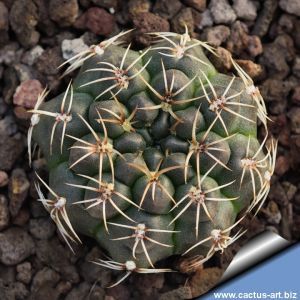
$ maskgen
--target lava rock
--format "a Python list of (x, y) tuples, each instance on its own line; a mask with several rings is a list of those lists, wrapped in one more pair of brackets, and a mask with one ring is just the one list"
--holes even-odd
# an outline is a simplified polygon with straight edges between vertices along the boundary
[(234, 11), (231, 7), (227, 0), (212, 0), (209, 5), (209, 8), (211, 12), (213, 19), (216, 24), (229, 24), (233, 23), (236, 19), (236, 15)]
[(216, 26), (205, 29), (204, 34), (204, 40), (208, 42), (215, 47), (221, 46), (220, 45), (224, 42), (225, 42), (230, 35), (230, 30), (227, 26), (223, 25), (219, 25), (217, 26)]
[(84, 42), (82, 38), (76, 38), (78, 39), (68, 40), (67, 39), (62, 41), (61, 46), (62, 54), (64, 59), (67, 60), (78, 54), (83, 51), (87, 50), (89, 48)]
[(191, 7), (201, 12), (202, 12), (206, 9), (207, 1), (205, 0), (183, 0), (184, 4), (186, 4), (186, 5)]
[[(130, 15), (133, 15), (146, 12), (149, 12), (151, 8), (151, 4), (149, 0), (130, 0), (128, 3), (128, 11)], [(174, 6), (172, 2), (172, 6), (170, 4), (169, 7), (170, 7)], [(163, 1), (158, 1), (161, 2), (165, 2)], [(176, 6), (176, 1), (174, 1), (175, 3)]]
[(23, 151), (24, 147), (23, 139), (21, 135), (19, 134), (15, 134), (14, 136), (10, 137), (11, 136), (1, 134), (0, 137), (0, 155), (1, 169), (5, 171), (11, 170), (12, 167)]
[(0, 2), (0, 32), (5, 31), (7, 31), (9, 27), (8, 10), (4, 3), (2, 2)]
[(78, 12), (79, 8), (77, 0), (50, 0), (49, 5), (49, 14), (51, 19), (56, 22), (59, 26), (64, 27), (66, 27), (72, 25), (75, 21), (78, 15)]
[(234, 0), (233, 7), (234, 11), (235, 11), (238, 18), (241, 19), (249, 21), (252, 21), (256, 19), (257, 15), (257, 8), (254, 2), (249, 0)]
[(38, 80), (34, 79), (30, 79), (22, 82), (17, 88), (13, 97), (13, 104), (21, 106), (30, 109), (34, 108), (35, 105), (39, 94), (43, 91), (43, 89), (42, 85)]
[(54, 47), (46, 50), (37, 58), (35, 63), (34, 65), (39, 72), (46, 75), (55, 75), (59, 73), (58, 67), (64, 62), (63, 58), (62, 57), (60, 47)]
[(254, 26), (252, 33), (260, 37), (264, 37), (267, 33), (274, 16), (276, 10), (278, 6), (278, 0), (265, 0), (263, 3), (263, 7), (259, 14), (259, 15)]
[(31, 219), (29, 223), (29, 231), (32, 236), (37, 239), (49, 239), (54, 235), (56, 228), (53, 222), (50, 218), (40, 218), (38, 219)]
[(14, 265), (19, 263), (31, 255), (35, 253), (35, 246), (32, 237), (23, 229), (15, 227), (11, 227), (5, 231), (0, 233), (0, 262), (7, 266)]
[(32, 66), (36, 60), (44, 51), (44, 49), (39, 45), (37, 45), (24, 54), (22, 58), (22, 62), (27, 65)]
[(32, 276), (32, 267), (30, 262), (26, 262), (19, 264), (16, 268), (17, 274), (16, 276), (17, 280), (25, 284), (29, 284), (31, 280)]
[(165, 32), (170, 31), (170, 26), (168, 22), (168, 21), (163, 18), (152, 13), (142, 13), (133, 17), (133, 21), (134, 25), (137, 30), (135, 32), (135, 38), (137, 42), (145, 46), (149, 45), (151, 41), (151, 37), (144, 34), (144, 33), (153, 32)]
[(4, 195), (0, 195), (0, 231), (1, 231), (8, 226), (9, 222), (9, 213), (8, 202), (5, 196)]
[(78, 283), (79, 279), (79, 276), (75, 267), (69, 260), (68, 255), (72, 254), (71, 252), (66, 250), (59, 242), (57, 238), (54, 238), (49, 241), (47, 240), (38, 240), (36, 244), (36, 254), (39, 260), (61, 274), (65, 280), (67, 280), (73, 283)]
[(68, 300), (72, 300), (76, 299), (80, 300), (87, 299), (90, 291), (91, 289), (91, 285), (85, 282), (83, 282), (76, 286), (74, 287), (66, 297), (65, 299)]
[(199, 28), (197, 29), (201, 30), (206, 27), (212, 26), (213, 24), (213, 19), (211, 13), (209, 9), (207, 9), (201, 14), (201, 18), (199, 22), (195, 22), (194, 20), (196, 28)]
[(5, 172), (0, 170), (0, 188), (5, 186), (7, 185), (9, 181), (8, 174)]
[[(16, 123), (15, 118), (11, 115), (7, 115), (2, 119), (0, 121), (0, 135), (7, 135), (11, 136), (17, 132), (18, 131), (18, 127)], [(1, 183), (0, 185), (1, 187)]]
[(300, 107), (292, 107), (288, 114), (287, 114), (290, 120), (291, 124), (291, 129), (294, 133), (299, 134), (300, 134)]
[(193, 32), (194, 30), (194, 25), (192, 9), (187, 7), (181, 10), (180, 11), (171, 21), (172, 30), (175, 32), (182, 33), (184, 33), (186, 29), (185, 30), (185, 26), (187, 26), (189, 32)]
[[(2, 2), (0, 2), (0, 47), (6, 45), (9, 39), (8, 33), (9, 25), (8, 10), (4, 3)], [(1, 75), (0, 77), (1, 79)]]
[(257, 64), (250, 60), (236, 60), (236, 61), (242, 68), (251, 78), (255, 80), (261, 77), (263, 73), (263, 69), (261, 65)]
[(93, 34), (100, 35), (107, 36), (112, 33), (115, 28), (116, 24), (115, 23), (115, 18), (104, 9), (103, 8), (95, 7), (90, 7), (85, 13), (80, 16), (76, 22), (75, 28), (76, 27), (80, 29), (85, 29), (85, 28), (89, 29)]
[(111, 280), (111, 273), (108, 269), (99, 268), (99, 266), (95, 264), (92, 264), (91, 261), (96, 261), (101, 255), (102, 254), (98, 247), (95, 247), (91, 249), (91, 250), (85, 257), (84, 261), (80, 266), (80, 274), (84, 280), (92, 284), (97, 281), (97, 282), (101, 287), (105, 287), (108, 286)]
[(299, 0), (280, 0), (279, 4), (280, 8), (288, 13), (293, 14), (297, 16), (300, 16), (300, 4)]
[(164, 18), (169, 19), (173, 18), (180, 10), (182, 7), (181, 1), (177, 0), (172, 1), (172, 5), (170, 5), (170, 1), (166, 0), (162, 0), (160, 1), (156, 1), (156, 2), (153, 8), (153, 12)]
[(12, 174), (9, 183), (9, 189), (8, 187), (9, 197), (9, 209), (12, 216), (15, 217), (18, 213), (23, 203), (27, 196), (30, 185), (30, 184), (26, 176), (25, 170), (17, 168), (19, 169), (13, 169)]
[(263, 50), (262, 47), (260, 39), (256, 36), (249, 36), (248, 32), (248, 28), (246, 24), (240, 21), (236, 21), (231, 27), (231, 33), (228, 39), (226, 44), (226, 48), (232, 53), (236, 55), (241, 55), (242, 52), (247, 50), (250, 54), (250, 55), (254, 57), (262, 53)]
[(288, 62), (292, 60), (295, 54), (295, 51), (293, 41), (288, 35), (284, 34), (277, 37), (274, 42), (264, 45), (264, 52), (260, 62), (264, 64), (268, 70), (270, 72), (274, 73), (274, 77), (281, 79), (287, 76), (290, 70)]
[(20, 0), (14, 2), (11, 8), (9, 18), (11, 27), (15, 33), (20, 44), (25, 48), (29, 48), (37, 44), (40, 36), (38, 32), (34, 29), (38, 22), (38, 14), (37, 7), (32, 0)]

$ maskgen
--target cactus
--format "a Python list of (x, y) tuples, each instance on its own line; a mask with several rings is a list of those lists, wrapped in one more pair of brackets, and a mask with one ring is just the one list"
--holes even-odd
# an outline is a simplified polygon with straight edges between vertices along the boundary
[[(66, 62), (70, 64), (64, 74), (68, 74), (81, 66), (78, 76), (68, 86), (64, 93), (45, 103), (47, 90), (41, 94), (33, 110), (28, 136), (29, 159), (31, 163), (31, 137), (39, 145), (49, 169), (49, 185), (37, 174), (36, 188), (41, 202), (49, 212), (69, 247), (72, 242), (81, 242), (78, 233), (93, 237), (111, 259), (96, 261), (98, 265), (126, 273), (114, 286), (134, 272), (143, 273), (171, 272), (169, 268), (162, 269), (156, 268), (157, 262), (173, 255), (183, 255), (190, 258), (189, 268), (195, 268), (211, 258), (218, 251), (222, 252), (245, 232), (240, 224), (246, 214), (253, 210), (258, 211), (263, 204), (269, 191), (271, 177), (274, 171), (277, 144), (272, 140), (268, 143), (266, 106), (258, 90), (249, 76), (231, 59), (236, 75), (226, 75), (218, 72), (205, 54), (215, 55), (214, 49), (204, 42), (191, 38), (187, 32), (181, 35), (169, 32), (151, 33), (154, 41), (152, 47), (140, 52), (132, 50), (120, 40), (127, 31), (91, 47)], [(257, 139), (257, 119), (265, 126), (266, 134), (261, 145)], [(48, 196), (43, 195), (42, 188), (47, 190)]]

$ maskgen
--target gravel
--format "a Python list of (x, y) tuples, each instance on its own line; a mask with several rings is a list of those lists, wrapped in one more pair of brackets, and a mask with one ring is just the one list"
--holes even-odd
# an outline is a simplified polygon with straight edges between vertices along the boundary
[(33, 240), (31, 236), (23, 229), (15, 227), (12, 227), (0, 233), (0, 262), (8, 266), (15, 265), (21, 262), (25, 259), (31, 255), (35, 253), (35, 245)]
[(227, 0), (211, 0), (209, 7), (214, 21), (217, 24), (229, 24), (233, 23), (236, 19), (236, 15), (234, 11)]
[[(299, 239), (300, 213), (300, 85), (300, 38), (299, 1), (295, 0), (176, 0), (172, 1), (162, 0), (69, 0), (6, 0), (0, 2), (0, 198), (0, 299), (52, 299), (98, 299), (112, 300), (151, 299), (177, 299), (189, 296), (195, 297), (209, 289), (218, 279), (240, 246), (252, 236), (267, 229), (276, 232), (293, 241)], [(26, 109), (34, 107), (37, 94), (47, 85), (53, 96), (61, 93), (71, 78), (59, 79), (63, 71), (56, 68), (73, 55), (121, 30), (136, 28), (127, 38), (134, 48), (140, 49), (151, 44), (150, 38), (142, 34), (151, 31), (184, 31), (184, 23), (195, 37), (205, 39), (218, 47), (216, 51), (222, 59), (214, 58), (214, 62), (219, 70), (233, 74), (229, 50), (239, 63), (247, 71), (261, 90), (271, 117), (270, 132), (279, 141), (277, 163), (269, 197), (262, 210), (255, 219), (245, 219), (245, 226), (249, 228), (244, 237), (227, 250), (223, 256), (217, 256), (211, 264), (189, 276), (178, 273), (143, 276), (131, 276), (122, 284), (112, 289), (105, 288), (118, 280), (120, 274), (100, 268), (90, 262), (100, 257), (102, 252), (93, 240), (82, 236), (83, 245), (75, 245), (75, 256), (66, 246), (41, 203), (36, 200), (33, 183), (34, 173), (28, 166), (26, 152), (26, 133), (29, 123)], [(35, 159), (32, 165), (46, 177), (44, 159)], [(257, 133), (262, 136), (261, 127)]]

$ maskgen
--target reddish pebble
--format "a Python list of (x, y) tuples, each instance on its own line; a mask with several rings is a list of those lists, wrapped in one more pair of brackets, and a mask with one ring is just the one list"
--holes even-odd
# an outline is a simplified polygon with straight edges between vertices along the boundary
[(94, 33), (94, 34), (107, 36), (108, 35), (113, 31), (115, 26), (115, 22), (114, 17), (105, 10), (101, 8), (95, 7), (93, 7), (87, 10), (85, 17), (85, 25), (88, 29)]
[(42, 92), (43, 88), (41, 84), (38, 80), (33, 79), (29, 79), (22, 82), (17, 88), (13, 97), (13, 103), (16, 105), (24, 107), (28, 109), (33, 108), (34, 108), (35, 105), (39, 94)]
[(9, 181), (8, 174), (5, 172), (0, 170), (0, 187), (3, 187), (7, 185)]
[(284, 175), (289, 169), (290, 167), (290, 162), (288, 157), (286, 156), (278, 156), (276, 160), (276, 162), (275, 173), (279, 175), (280, 176)]

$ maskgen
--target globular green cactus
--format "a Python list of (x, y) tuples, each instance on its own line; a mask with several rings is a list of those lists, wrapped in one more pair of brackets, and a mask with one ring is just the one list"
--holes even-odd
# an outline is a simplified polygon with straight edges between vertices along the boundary
[[(31, 162), (31, 136), (39, 146), (47, 162), (50, 176), (49, 185), (37, 175), (40, 183), (35, 184), (40, 198), (67, 243), (80, 241), (79, 233), (95, 238), (112, 260), (98, 260), (98, 264), (112, 269), (125, 271), (124, 279), (133, 272), (144, 273), (168, 272), (172, 269), (155, 269), (156, 262), (174, 255), (184, 255), (191, 258), (189, 267), (194, 268), (211, 258), (215, 252), (222, 251), (244, 232), (241, 228), (232, 236), (231, 231), (234, 227), (241, 227), (240, 223), (244, 216), (253, 209), (258, 210), (266, 199), (275, 165), (276, 142), (267, 143), (267, 134), (261, 145), (257, 139), (257, 118), (266, 126), (267, 117), (263, 99), (249, 76), (232, 60), (237, 76), (220, 74), (208, 59), (205, 52), (215, 55), (214, 49), (205, 43), (191, 38), (187, 32), (182, 35), (167, 32), (161, 33), (152, 33), (154, 40), (153, 46), (143, 51), (138, 52), (122, 46), (121, 39), (125, 32), (90, 48), (66, 62), (70, 64), (65, 73), (69, 73), (81, 65), (80, 72), (64, 93), (45, 103), (46, 91), (40, 96), (34, 109), (28, 136), (29, 156)], [(40, 184), (48, 190), (48, 196), (43, 196)]]

